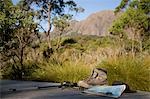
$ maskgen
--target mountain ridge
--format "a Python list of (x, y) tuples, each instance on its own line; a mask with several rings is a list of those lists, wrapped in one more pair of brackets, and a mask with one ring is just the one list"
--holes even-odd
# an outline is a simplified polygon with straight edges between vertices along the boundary
[(76, 32), (83, 35), (91, 35), (104, 36), (109, 35), (109, 31), (108, 31), (111, 26), (112, 22), (116, 19), (116, 17), (113, 11), (111, 10), (103, 10), (105, 11), (100, 11), (92, 14), (85, 19), (80, 21), (73, 21), (70, 26), (71, 30), (71, 32)]

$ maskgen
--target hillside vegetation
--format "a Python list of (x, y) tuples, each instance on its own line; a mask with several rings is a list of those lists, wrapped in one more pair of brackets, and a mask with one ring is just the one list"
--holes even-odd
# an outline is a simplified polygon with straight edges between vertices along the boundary
[[(62, 38), (61, 43), (59, 49), (55, 49), (57, 44), (57, 39), (53, 40), (52, 44), (54, 49), (52, 54), (51, 54), (50, 58), (45, 57), (43, 53), (40, 53), (47, 49), (48, 44), (47, 46), (44, 42), (40, 44), (38, 48), (34, 49), (28, 49), (29, 53), (26, 57), (26, 59), (24, 62), (24, 74), (23, 79), (30, 80), (46, 81), (57, 82), (69, 81), (72, 82), (77, 82), (80, 80), (87, 78), (91, 73), (92, 69), (97, 67), (104, 68), (108, 71), (108, 80), (110, 85), (113, 81), (119, 80), (127, 83), (134, 89), (145, 90), (149, 90), (149, 86), (150, 78), (149, 80), (150, 70), (150, 65), (149, 61), (150, 59), (149, 50), (145, 50), (142, 55), (142, 53), (137, 52), (136, 58), (132, 58), (132, 57), (131, 53), (127, 50), (123, 49), (122, 48), (116, 38), (110, 37), (87, 36), (82, 35), (83, 36), (78, 36), (70, 37), (72, 36), (64, 37)], [(13, 79), (17, 73), (16, 69), (14, 69), (13, 65), (9, 64), (8, 64), (6, 68), (2, 70), (3, 74), (3, 77), (9, 79)], [(126, 49), (130, 49), (130, 47)]]
[[(62, 82), (66, 81), (73, 82), (77, 82), (80, 80), (86, 79), (91, 73), (94, 68), (105, 68), (108, 72), (108, 82), (110, 85), (115, 81), (121, 81), (127, 83), (131, 88), (135, 90), (139, 90), (150, 91), (150, 19), (149, 15), (150, 11), (150, 0), (121, 0), (121, 2), (114, 12), (110, 11), (104, 11), (97, 13), (93, 14), (83, 21), (76, 23), (73, 19), (72, 14), (65, 14), (64, 10), (73, 11), (76, 13), (82, 12), (85, 10), (77, 5), (73, 0), (58, 0), (56, 3), (56, 0), (21, 0), (18, 4), (14, 5), (11, 0), (2, 0), (0, 3), (0, 49), (0, 78), (3, 79), (28, 80), (44, 81), (55, 82)], [(42, 26), (41, 22), (45, 22), (47, 25), (47, 30)], [(55, 31), (51, 31), (54, 25)], [(36, 9), (32, 7), (33, 5), (37, 6)], [(40, 33), (39, 30), (43, 30), (43, 33)], [(75, 22), (74, 24), (71, 22)]]

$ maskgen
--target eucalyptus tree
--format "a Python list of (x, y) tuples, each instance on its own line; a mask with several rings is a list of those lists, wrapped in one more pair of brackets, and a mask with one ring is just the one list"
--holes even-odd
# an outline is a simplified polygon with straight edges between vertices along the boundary
[(150, 14), (150, 0), (122, 0), (119, 6), (117, 7), (116, 7), (115, 11), (116, 13), (120, 11), (122, 11), (130, 7), (131, 7), (137, 10), (143, 10), (145, 14)]
[(57, 43), (57, 48), (56, 48), (57, 50), (60, 46), (61, 36), (66, 33), (66, 35), (69, 30), (70, 32), (70, 28), (69, 28), (72, 18), (72, 16), (67, 14), (60, 16), (54, 18), (53, 20), (53, 24), (55, 28), (55, 32), (58, 34), (56, 34), (58, 38)]
[[(0, 24), (1, 22), (0, 28), (2, 37), (1, 38), (1, 44), (0, 57), (2, 62), (5, 63), (12, 64), (12, 69), (15, 73), (15, 74), (11, 76), (14, 76), (14, 79), (22, 79), (24, 73), (25, 73), (24, 61), (26, 58), (27, 53), (28, 55), (27, 48), (37, 39), (37, 35), (36, 34), (38, 33), (37, 26), (33, 19), (34, 19), (34, 12), (30, 10), (31, 11), (26, 10), (26, 8), (22, 8), (20, 4), (16, 5), (13, 5), (11, 1), (7, 2), (7, 0), (3, 0), (0, 4), (2, 5), (1, 7), (1, 11), (2, 15), (0, 18)], [(4, 64), (2, 68), (6, 68), (8, 70), (7, 68), (11, 68), (10, 66), (6, 64), (6, 65)], [(5, 38), (8, 36), (9, 36), (9, 38)]]
[(11, 0), (2, 0), (0, 3), (0, 47), (1, 47), (6, 44), (9, 40), (11, 40), (12, 35), (13, 37), (13, 29), (14, 29), (13, 25), (15, 24), (15, 20), (12, 15), (12, 10), (13, 12), (12, 7), (13, 9), (13, 4)]
[[(143, 43), (145, 40), (149, 40), (150, 34), (150, 15), (149, 17), (150, 11), (150, 1), (148, 0), (122, 0), (121, 4), (115, 9), (116, 14), (121, 14), (119, 18), (115, 20), (115, 22), (113, 24), (111, 29), (110, 30), (111, 34), (116, 35), (118, 35), (120, 39), (125, 39), (123, 40), (130, 39), (132, 40), (132, 45), (131, 50), (134, 57), (135, 50), (135, 47), (138, 45), (134, 43), (137, 42), (139, 42), (140, 48), (141, 53), (142, 51), (144, 46)], [(118, 13), (119, 12), (121, 13)]]
[[(52, 47), (51, 42), (51, 35), (52, 27), (53, 21), (52, 23), (53, 18), (59, 15), (63, 15), (64, 14), (66, 9), (68, 9), (70, 11), (76, 11), (74, 10), (78, 11), (75, 9), (77, 6), (77, 5), (74, 1), (70, 0), (23, 0), (25, 6), (26, 5), (27, 5), (31, 8), (29, 9), (33, 9), (37, 11), (37, 16), (35, 16), (39, 19), (40, 19), (39, 25), (41, 29), (43, 29), (45, 34), (47, 38), (47, 41), (49, 49), (53, 48)], [(43, 26), (41, 26), (40, 22), (43, 21), (43, 20), (47, 22), (48, 23), (44, 23), (48, 25), (47, 28), (47, 30), (44, 29)]]

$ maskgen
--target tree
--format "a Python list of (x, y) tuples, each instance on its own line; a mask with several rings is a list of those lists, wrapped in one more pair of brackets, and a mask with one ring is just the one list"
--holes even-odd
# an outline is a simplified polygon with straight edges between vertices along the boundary
[[(10, 42), (13, 37), (13, 33), (15, 32), (13, 32), (15, 21), (16, 21), (13, 15), (12, 16), (13, 9), (11, 8), (14, 8), (13, 4), (11, 0), (2, 0), (0, 3), (0, 15), (1, 13), (0, 18), (0, 58), (1, 58), (0, 60), (4, 59), (4, 57), (2, 55), (3, 52), (5, 52), (5, 47), (7, 50), (7, 46), (9, 42)], [(1, 64), (1, 69), (3, 65), (3, 62), (1, 62), (2, 66)]]
[(59, 33), (57, 35), (58, 39), (57, 44), (57, 48), (56, 48), (57, 50), (60, 46), (60, 43), (62, 34), (66, 33), (70, 30), (69, 27), (71, 22), (72, 16), (67, 14), (66, 15), (55, 17), (53, 20), (53, 24), (57, 33)]
[(116, 7), (115, 11), (116, 13), (124, 10), (130, 7), (138, 10), (143, 10), (145, 14), (150, 14), (150, 1), (148, 0), (122, 0), (119, 6), (117, 7)]
[(13, 9), (12, 11), (13, 5), (13, 4), (11, 0), (2, 0), (0, 3), (0, 47), (1, 47), (7, 43), (7, 42), (11, 40), (11, 38), (13, 35), (13, 29), (14, 29), (13, 25), (15, 24), (15, 20), (12, 15)]
[[(142, 44), (145, 39), (150, 37), (149, 34), (150, 34), (149, 30), (150, 22), (150, 18), (148, 14), (148, 10), (150, 9), (146, 9), (149, 7), (150, 1), (148, 0), (122, 0), (121, 4), (116, 8), (116, 12), (120, 11), (121, 9), (125, 10), (120, 16), (113, 24), (111, 29), (110, 30), (111, 34), (115, 35), (119, 35), (120, 38), (128, 39), (132, 39), (132, 46), (131, 50), (134, 57), (135, 50), (134, 52), (135, 46), (135, 42), (139, 42), (140, 48), (141, 53), (143, 49), (143, 44)], [(146, 6), (143, 8), (142, 4)]]
[(54, 17), (55, 16), (59, 15), (63, 15), (64, 13), (65, 8), (69, 8), (67, 9), (72, 10), (77, 6), (75, 2), (71, 0), (23, 0), (24, 4), (25, 5), (26, 5), (30, 6), (31, 10), (33, 8), (32, 5), (36, 6), (36, 9), (38, 13), (38, 19), (47, 21), (48, 25), (48, 30), (45, 30), (39, 23), (39, 25), (44, 31), (47, 38), (47, 44), (48, 42), (49, 49), (52, 48), (51, 43), (51, 36), (52, 24), (52, 20)]
[[(20, 5), (15, 6), (13, 5), (12, 4), (11, 8), (12, 9), (7, 12), (11, 14), (10, 20), (8, 21), (13, 20), (11, 24), (10, 22), (8, 27), (1, 27), (1, 30), (10, 29), (12, 30), (9, 32), (2, 31), (3, 34), (8, 33), (13, 33), (10, 40), (6, 42), (1, 46), (1, 50), (0, 53), (2, 57), (0, 58), (4, 61), (3, 62), (14, 64), (13, 65), (12, 69), (15, 71), (15, 75), (16, 75), (15, 79), (22, 79), (23, 75), (25, 72), (24, 62), (26, 55), (28, 52), (25, 50), (36, 40), (37, 36), (36, 33), (38, 32), (37, 28), (37, 24), (35, 24), (33, 19), (34, 17), (34, 12), (32, 11), (28, 11), (24, 9), (22, 9)], [(8, 25), (7, 23), (4, 23), (4, 26), (7, 25)], [(6, 10), (6, 8), (3, 8), (3, 10)], [(5, 22), (5, 20), (3, 21)]]

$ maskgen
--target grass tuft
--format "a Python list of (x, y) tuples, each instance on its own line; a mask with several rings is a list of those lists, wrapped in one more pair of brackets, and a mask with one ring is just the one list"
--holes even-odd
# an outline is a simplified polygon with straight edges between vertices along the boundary
[(46, 65), (45, 67), (37, 70), (32, 74), (34, 75), (32, 75), (35, 80), (47, 81), (58, 82), (63, 82), (65, 81), (74, 82), (74, 83), (79, 81), (79, 80), (87, 78), (88, 74), (90, 74), (91, 69), (86, 67), (85, 65), (80, 62), (76, 63), (70, 62), (71, 61), (67, 62), (66, 62), (60, 65), (61, 64), (51, 64), (51, 63)]
[(113, 58), (109, 59), (104, 61), (96, 67), (102, 67), (107, 69), (108, 73), (108, 81), (111, 85), (113, 81), (122, 81), (128, 84), (132, 89), (139, 90), (150, 91), (150, 62), (147, 60), (150, 60), (150, 57), (140, 58), (136, 58), (138, 57), (133, 58), (129, 56), (123, 57), (119, 56), (121, 57), (115, 58), (117, 59)]

